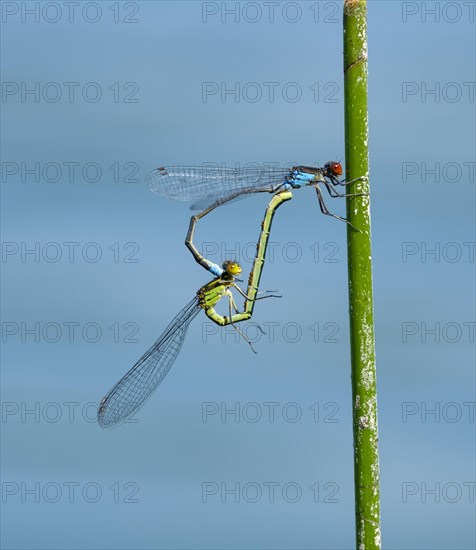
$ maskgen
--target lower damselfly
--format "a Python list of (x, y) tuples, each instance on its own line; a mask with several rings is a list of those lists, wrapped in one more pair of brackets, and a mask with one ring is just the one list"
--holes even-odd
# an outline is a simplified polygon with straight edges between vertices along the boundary
[[(253, 350), (251, 343), (235, 324), (252, 318), (255, 301), (272, 297), (279, 297), (271, 291), (258, 292), (273, 217), (280, 205), (292, 198), (292, 193), (285, 191), (275, 195), (268, 204), (262, 224), (252, 269), (249, 278), (246, 293), (236, 285), (237, 276), (241, 274), (241, 268), (236, 261), (226, 260), (221, 267), (202, 257), (205, 267), (215, 275), (214, 279), (200, 288), (193, 299), (176, 315), (159, 338), (101, 400), (98, 411), (98, 423), (103, 428), (112, 428), (121, 424), (137, 412), (162, 382), (179, 354), (191, 321), (203, 310), (207, 317), (220, 326), (232, 325), (248, 343)], [(228, 298), (228, 316), (222, 316), (215, 310), (215, 306), (224, 297)], [(232, 288), (245, 298), (243, 311), (239, 311), (231, 292)]]

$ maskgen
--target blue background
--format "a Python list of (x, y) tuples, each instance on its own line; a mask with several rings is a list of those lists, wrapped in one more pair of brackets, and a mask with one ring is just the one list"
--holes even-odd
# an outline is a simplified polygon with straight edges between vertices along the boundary
[[(274, 252), (265, 267), (262, 288), (279, 289), (284, 298), (263, 302), (255, 310), (255, 319), (269, 332), (255, 342), (256, 356), (230, 332), (208, 334), (212, 327), (201, 316), (192, 324), (182, 352), (164, 384), (130, 424), (104, 433), (93, 420), (98, 399), (123, 375), (207, 278), (182, 245), (190, 213), (187, 204), (163, 199), (147, 191), (144, 176), (158, 165), (215, 163), (322, 163), (344, 157), (341, 3), (298, 3), (301, 13), (281, 2), (272, 21), (266, 9), (225, 16), (221, 3), (184, 2), (92, 3), (85, 16), (78, 7), (70, 23), (63, 3), (57, 23), (55, 9), (22, 19), (21, 9), (34, 3), (2, 2), (2, 81), (33, 88), (38, 81), (41, 96), (2, 95), (2, 272), (2, 547), (11, 549), (68, 548), (352, 548), (354, 544), (353, 477), (345, 224), (321, 216), (313, 190), (301, 190), (278, 213), (271, 237)], [(468, 6), (459, 13), (444, 2), (411, 3), (369, 2), (369, 102), (374, 278), (378, 381), (383, 545), (388, 548), (475, 548), (475, 482), (474, 251), (474, 223), (474, 98), (465, 82), (475, 82), (475, 32)], [(255, 242), (267, 197), (256, 197), (219, 209), (200, 224), (197, 235), (217, 263), (233, 255), (249, 270), (250, 242)], [(204, 81), (248, 90), (250, 95), (201, 96)], [(21, 175), (21, 164), (64, 167), (57, 183), (53, 173)], [(47, 101), (41, 94), (49, 82), (58, 83), (64, 95), (57, 101)], [(89, 81), (103, 92), (98, 102), (85, 101), (80, 92)], [(101, 167), (102, 175), (93, 183), (80, 174), (87, 162)], [(201, 416), (204, 403), (214, 403), (220, 413), (235, 407), (239, 414)], [(303, 94), (297, 101), (281, 95), (289, 82)], [(295, 502), (292, 488), (282, 496), (286, 483), (297, 483), (303, 493)], [(404, 82), (414, 83), (418, 92), (402, 100)], [(264, 82), (277, 82), (275, 101), (269, 100)], [(70, 102), (63, 82), (80, 82)], [(80, 163), (70, 182), (64, 162)], [(343, 215), (342, 201), (328, 199), (328, 207)], [(440, 162), (439, 178), (421, 171)], [(218, 492), (207, 497), (201, 493), (206, 482)], [(240, 491), (236, 499), (222, 490), (222, 484)], [(421, 331), (439, 324), (439, 338)], [(64, 323), (79, 324), (70, 340)], [(320, 487), (320, 502), (314, 502), (311, 486)], [(405, 162), (419, 171), (404, 177)], [(271, 482), (277, 486), (274, 500), (266, 492)], [(268, 418), (269, 402), (275, 402), (275, 419)], [(21, 333), (38, 323), (39, 335)], [(438, 96), (420, 92), (440, 85)], [(410, 325), (417, 333), (403, 338), (403, 330)], [(78, 243), (69, 259), (66, 242)], [(423, 11), (439, 9), (440, 21)], [(78, 484), (70, 499), (66, 483)], [(36, 489), (38, 502), (22, 489)], [(89, 22), (100, 5), (98, 22)], [(120, 166), (116, 182), (111, 166)], [(264, 95), (253, 102), (255, 88)], [(21, 254), (36, 247), (39, 254)]]

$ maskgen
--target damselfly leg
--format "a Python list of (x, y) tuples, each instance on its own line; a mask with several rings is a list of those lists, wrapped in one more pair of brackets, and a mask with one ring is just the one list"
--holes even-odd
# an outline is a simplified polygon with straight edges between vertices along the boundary
[(355, 227), (350, 221), (345, 218), (339, 216), (335, 214), (330, 212), (327, 207), (323, 198), (321, 189), (317, 186), (315, 187), (319, 203), (320, 209), (323, 214), (334, 218), (342, 221), (346, 223), (355, 230), (359, 232), (361, 231)]

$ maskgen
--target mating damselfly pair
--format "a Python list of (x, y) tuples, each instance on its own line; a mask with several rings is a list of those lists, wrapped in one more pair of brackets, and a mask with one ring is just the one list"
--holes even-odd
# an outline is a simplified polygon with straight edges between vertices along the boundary
[[(179, 353), (191, 322), (201, 310), (213, 321), (221, 326), (231, 325), (253, 346), (235, 324), (252, 318), (255, 301), (277, 296), (271, 292), (258, 291), (274, 214), (281, 204), (292, 199), (292, 190), (308, 186), (314, 187), (322, 213), (347, 222), (344, 218), (330, 212), (327, 208), (319, 184), (324, 185), (331, 197), (361, 196), (361, 193), (340, 193), (336, 186), (346, 186), (354, 181), (341, 181), (342, 167), (339, 162), (328, 162), (322, 167), (296, 166), (290, 169), (280, 169), (269, 167), (241, 170), (206, 166), (198, 167), (159, 167), (148, 174), (147, 181), (150, 189), (160, 195), (178, 200), (195, 201), (193, 208), (205, 207), (200, 213), (191, 217), (186, 243), (196, 261), (216, 277), (200, 288), (193, 299), (178, 313), (159, 338), (100, 402), (98, 413), (98, 422), (103, 429), (116, 427), (132, 416), (147, 400), (164, 379)], [(263, 192), (275, 193), (267, 207), (261, 228), (252, 269), (250, 273), (246, 293), (236, 285), (236, 276), (241, 274), (241, 267), (234, 261), (226, 260), (221, 267), (201, 255), (193, 242), (196, 222), (218, 207), (244, 197)], [(222, 316), (215, 311), (216, 304), (224, 297), (228, 298), (228, 316)], [(230, 289), (235, 290), (245, 298), (243, 311), (239, 311)]]

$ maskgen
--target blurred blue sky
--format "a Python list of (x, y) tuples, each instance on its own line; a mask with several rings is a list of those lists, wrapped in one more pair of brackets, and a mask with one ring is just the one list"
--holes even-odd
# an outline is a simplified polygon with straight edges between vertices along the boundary
[[(320, 214), (314, 192), (305, 188), (278, 212), (271, 237), (273, 249), (264, 270), (262, 288), (279, 289), (284, 298), (262, 302), (254, 317), (268, 332), (256, 341), (257, 356), (230, 332), (216, 332), (201, 316), (192, 324), (185, 345), (168, 378), (131, 424), (103, 433), (94, 421), (94, 404), (123, 375), (207, 278), (183, 245), (190, 214), (187, 204), (155, 197), (145, 186), (144, 176), (157, 165), (216, 163), (322, 163), (344, 155), (341, 2), (281, 2), (271, 18), (269, 3), (238, 3), (206, 2), (101, 2), (81, 2), (71, 13), (64, 2), (2, 2), (2, 505), (2, 547), (7, 549), (266, 548), (352, 548), (354, 543), (353, 478), (345, 225)], [(386, 548), (475, 548), (475, 367), (474, 360), (475, 302), (475, 46), (474, 3), (370, 1), (369, 6), (369, 94), (373, 248), (378, 371), (383, 543)], [(256, 240), (267, 197), (255, 197), (217, 210), (199, 225), (197, 238), (217, 263), (233, 255), (249, 270), (250, 243)], [(328, 199), (328, 207), (343, 215), (344, 203)], [(223, 489), (237, 488), (239, 502)], [(235, 406), (239, 416), (224, 413)]]

